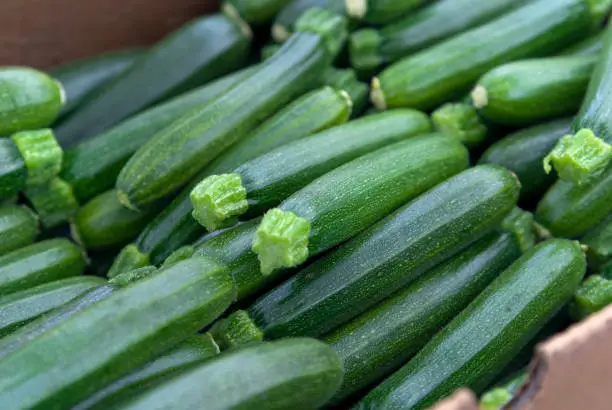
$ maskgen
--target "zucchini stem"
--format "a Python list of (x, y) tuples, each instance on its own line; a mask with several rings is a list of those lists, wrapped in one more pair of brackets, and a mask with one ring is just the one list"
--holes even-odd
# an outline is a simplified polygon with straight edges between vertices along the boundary
[(33, 186), (40, 185), (46, 183), (59, 174), (61, 170), (63, 158), (63, 151), (59, 145), (51, 129), (43, 129), (39, 130), (24, 131), (13, 134), (12, 139), (22, 156), (27, 169), (27, 186)]
[(247, 193), (245, 188), (243, 187), (240, 175), (234, 173), (228, 174), (212, 175), (204, 179), (193, 188), (190, 195), (191, 201), (193, 205), (192, 217), (210, 232), (226, 227), (236, 222), (238, 217), (243, 214), (248, 210)]
[(180, 247), (168, 256), (164, 261), (160, 268), (163, 269), (171, 266), (177, 263), (190, 258), (194, 255), (195, 251), (194, 246), (190, 245), (185, 245)]
[(456, 139), (469, 148), (475, 147), (481, 143), (486, 139), (488, 131), (474, 107), (470, 105), (462, 103), (447, 103), (442, 106), (433, 112), (431, 116), (435, 130)]
[(309, 32), (314, 33), (322, 37), (329, 55), (336, 57), (343, 47), (348, 34), (348, 23), (346, 17), (340, 15), (331, 11), (319, 8), (311, 8), (302, 14), (296, 22), (295, 27), (295, 32)]
[(362, 19), (367, 13), (367, 0), (345, 0), (345, 5), (346, 11), (348, 16), (355, 19)]
[(131, 244), (124, 247), (114, 261), (107, 274), (108, 278), (113, 278), (123, 273), (136, 269), (150, 265), (150, 260), (149, 255), (141, 252), (135, 244)]
[(254, 322), (246, 311), (242, 310), (237, 310), (221, 321), (215, 327), (215, 340), (222, 350), (238, 347), (250, 343), (263, 341), (264, 337), (264, 333)]
[(287, 28), (280, 24), (276, 23), (272, 25), (271, 30), (271, 35), (273, 39), (276, 43), (284, 43), (291, 35), (291, 34)]
[(26, 188), (25, 194), (38, 215), (43, 226), (51, 228), (69, 220), (79, 209), (79, 204), (74, 195), (70, 184), (60, 178), (56, 177), (46, 184)]
[(520, 248), (523, 253), (534, 247), (536, 245), (537, 239), (534, 217), (532, 213), (521, 209), (516, 206), (504, 219), (501, 224), (502, 229), (514, 235)]
[(604, 278), (599, 275), (593, 275), (584, 280), (576, 292), (573, 299), (569, 305), (569, 312), (572, 319), (579, 321), (609, 305), (612, 301), (612, 281)]
[(254, 235), (252, 246), (253, 251), (257, 253), (260, 263), (260, 269), (263, 274), (267, 275), (280, 268), (288, 268), (296, 266), (305, 261), (308, 256), (308, 239), (311, 227), (310, 221), (291, 212), (285, 211), (276, 208), (267, 212), (264, 216)]
[(349, 37), (349, 53), (351, 64), (357, 71), (365, 75), (372, 74), (383, 62), (383, 60), (379, 53), (379, 49), (382, 41), (381, 37), (377, 30), (368, 28), (356, 31)]
[(384, 92), (382, 91), (380, 81), (378, 77), (375, 77), (372, 79), (370, 93), (370, 98), (374, 106), (379, 110), (386, 110), (387, 107)]
[(488, 92), (486, 88), (478, 83), (470, 93), (473, 105), (477, 109), (482, 109), (488, 105)]
[(120, 274), (110, 279), (109, 283), (115, 284), (121, 286), (126, 286), (145, 278), (150, 276), (159, 270), (156, 267), (148, 265), (126, 272)]

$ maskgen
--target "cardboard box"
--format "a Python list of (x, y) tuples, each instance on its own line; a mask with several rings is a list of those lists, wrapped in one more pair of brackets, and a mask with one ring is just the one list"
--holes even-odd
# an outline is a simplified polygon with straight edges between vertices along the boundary
[[(42, 68), (111, 50), (151, 44), (192, 17), (216, 10), (215, 1), (199, 0), (0, 0), (0, 65), (26, 65)], [(513, 402), (507, 406), (507, 410), (612, 410), (612, 392), (606, 389), (612, 385), (612, 306), (558, 335), (537, 347), (531, 366), (530, 380)], [(479, 410), (476, 399), (470, 391), (463, 389), (439, 403), (433, 410)]]

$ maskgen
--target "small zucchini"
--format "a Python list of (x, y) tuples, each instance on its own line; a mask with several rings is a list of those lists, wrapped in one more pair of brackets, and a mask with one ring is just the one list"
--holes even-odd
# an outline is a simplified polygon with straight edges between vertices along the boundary
[(65, 93), (60, 83), (42, 72), (27, 67), (0, 67), (0, 137), (7, 137), (14, 133), (21, 131), (43, 128), (50, 126), (57, 116), (65, 102)]
[(79, 204), (73, 193), (71, 185), (57, 176), (45, 184), (27, 188), (24, 193), (26, 197), (38, 215), (41, 223), (46, 228), (52, 228), (66, 222), (76, 213), (79, 208)]
[(395, 110), (352, 121), (282, 146), (260, 156), (243, 163), (230, 173), (211, 175), (201, 181), (191, 192), (194, 218), (210, 232), (222, 227), (244, 214), (246, 218), (257, 216), (277, 205), (292, 194), (327, 172), (364, 154), (383, 147), (429, 131), (431, 127), (430, 122), (425, 114), (414, 110)]
[(169, 196), (185, 185), (221, 153), (247, 135), (252, 129), (287, 103), (318, 85), (322, 74), (339, 51), (347, 34), (345, 18), (320, 9), (311, 9), (301, 17), (298, 23), (300, 30), (270, 59), (262, 63), (257, 71), (214, 101), (190, 111), (167, 128), (156, 134), (136, 152), (122, 169), (116, 184), (122, 203), (129, 208), (138, 209), (162, 198)]
[(437, 44), (423, 51), (396, 62), (372, 80), (372, 102), (380, 109), (398, 107), (408, 107), (426, 110), (432, 109), (442, 103), (459, 97), (468, 90), (479, 77), (491, 69), (506, 62), (527, 57), (538, 57), (553, 54), (568, 43), (582, 38), (592, 33), (601, 22), (612, 5), (606, 0), (538, 0), (529, 3), (496, 19)]
[(357, 20), (363, 21), (369, 24), (382, 25), (392, 22), (410, 13), (414, 10), (434, 0), (404, 0), (400, 1), (390, 0), (345, 0), (345, 6), (348, 16)]
[[(68, 302), (86, 292), (96, 287), (104, 285), (105, 281), (99, 278), (90, 276), (77, 276), (46, 283), (4, 296), (0, 298), (0, 311), (2, 311), (2, 315), (0, 315), (0, 337), (5, 336), (34, 320), (40, 316)], [(10, 406), (6, 408), (16, 408)]]
[(81, 142), (66, 151), (61, 176), (65, 180), (72, 186), (74, 194), (79, 201), (86, 201), (103, 192), (114, 187), (115, 182), (120, 171), (127, 161), (152, 135), (166, 127), (189, 110), (213, 100), (242, 79), (253, 73), (256, 68), (250, 67), (226, 76), (167, 101), (150, 108), (123, 121), (106, 131), (91, 138)]
[(39, 233), (38, 217), (28, 207), (17, 205), (8, 205), (0, 207), (0, 256), (4, 255), (8, 253), (31, 244), (34, 242)]
[(81, 275), (86, 265), (86, 261), (82, 251), (73, 243), (63, 238), (56, 238), (42, 241), (16, 250), (0, 257), (0, 295), (5, 295), (27, 289), (45, 283), (72, 276)]
[(383, 408), (388, 409), (422, 409), (427, 408), (459, 387), (466, 386), (478, 393), (483, 391), (523, 347), (563, 306), (572, 296), (585, 273), (586, 261), (579, 243), (563, 239), (551, 239), (540, 244), (525, 254), (502, 273), (466, 308), (428, 342), (423, 349), (404, 366), (363, 398), (354, 408), (359, 409)]
[(588, 316), (597, 312), (612, 303), (612, 280), (603, 277), (599, 275), (592, 275), (585, 279), (578, 289), (577, 289), (569, 306), (569, 313), (573, 320), (578, 321), (582, 320)]
[[(127, 374), (208, 324), (224, 311), (230, 304), (234, 296), (233, 283), (225, 268), (205, 258), (193, 258), (160, 271), (156, 274), (124, 288), (58, 325), (53, 331), (44, 333), (4, 358), (0, 363), (0, 408), (70, 408), (113, 381)], [(57, 353), (70, 349), (61, 362), (55, 359)]]
[(258, 254), (261, 270), (264, 275), (280, 268), (289, 268), (299, 265), (307, 259), (334, 247), (364, 230), (408, 201), (465, 169), (469, 166), (469, 154), (461, 144), (444, 136), (427, 134), (396, 143), (362, 156), (322, 176), (287, 198), (278, 207), (268, 211), (262, 219), (253, 239), (253, 251)]
[(509, 126), (525, 126), (573, 114), (577, 112), (583, 99), (597, 59), (596, 56), (568, 56), (517, 61), (498, 66), (481, 77), (471, 94), (474, 106), (484, 118), (494, 123)]
[(177, 95), (241, 67), (246, 61), (250, 45), (251, 31), (243, 22), (218, 14), (196, 18), (167, 36), (150, 49), (121, 75), (85, 104), (72, 116), (58, 126), (55, 131), (62, 146), (68, 148), (83, 140), (106, 130), (119, 122), (156, 103)]
[(587, 246), (587, 255), (589, 268), (595, 271), (600, 271), (612, 258), (612, 213), (599, 222), (596, 226), (591, 229), (581, 238), (581, 243)]
[[(207, 410), (252, 409), (265, 410), (288, 409), (318, 409), (326, 403), (342, 380), (342, 364), (333, 350), (322, 342), (312, 339), (296, 338), (279, 341), (258, 344), (223, 354), (162, 384), (133, 397), (120, 405), (122, 410), (161, 408), (170, 409), (200, 408), (204, 402)], [(231, 392), (231, 394), (220, 394), (220, 392)]]
[(276, 16), (273, 24), (271, 28), (272, 39), (277, 43), (283, 43), (290, 37), (294, 30), (296, 22), (300, 16), (310, 8), (323, 8), (339, 14), (345, 14), (344, 0), (291, 0), (280, 10)]
[(452, 258), (433, 269), (413, 284), (323, 338), (338, 353), (344, 364), (345, 374), (342, 385), (334, 398), (336, 402), (373, 384), (399, 368), (481, 292), (495, 277), (522, 254), (518, 243), (509, 232), (501, 234), (493, 232)]

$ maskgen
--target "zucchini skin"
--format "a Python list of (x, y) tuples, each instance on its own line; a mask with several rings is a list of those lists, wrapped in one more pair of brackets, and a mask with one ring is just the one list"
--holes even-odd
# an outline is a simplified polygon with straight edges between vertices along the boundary
[(295, 23), (302, 14), (309, 9), (315, 7), (329, 10), (339, 14), (345, 14), (344, 0), (292, 0), (287, 3), (278, 13), (275, 18), (271, 31), (272, 36), (275, 42), (282, 43), (287, 40), (293, 31)]
[(186, 112), (199, 105), (213, 100), (242, 79), (253, 73), (256, 68), (250, 67), (228, 75), (203, 86), (152, 107), (123, 121), (106, 131), (91, 138), (81, 142), (66, 151), (61, 176), (72, 186), (75, 196), (81, 201), (86, 201), (103, 192), (113, 187), (121, 169), (132, 155), (157, 132), (166, 127)]
[(466, 170), (431, 189), (377, 223), (366, 231), (305, 268), (282, 284), (259, 299), (248, 310), (250, 316), (270, 339), (293, 335), (318, 336), (326, 333), (370, 308), (394, 292), (412, 282), (438, 263), (467, 246), (487, 233), (515, 206), (519, 193), (519, 183), (508, 170), (492, 165), (483, 165)]
[(244, 20), (248, 23), (253, 25), (258, 26), (268, 23), (273, 20), (275, 16), (290, 0), (226, 0), (222, 5), (221, 9), (226, 14), (230, 16), (237, 16)]
[(579, 109), (597, 60), (597, 56), (569, 56), (517, 61), (497, 67), (481, 77), (474, 91), (485, 92), (487, 100), (485, 106), (479, 106), (474, 102), (480, 113), (485, 119), (498, 124), (512, 126), (524, 126), (573, 114)]
[(493, 232), (480, 240), (461, 253), (436, 267), (406, 289), (401, 291), (374, 308), (361, 315), (324, 337), (324, 341), (336, 350), (344, 364), (345, 372), (342, 386), (334, 397), (334, 401), (340, 400), (372, 384), (396, 370), (423, 346), (447, 323), (475, 298), (495, 277), (521, 255), (521, 251), (515, 239), (508, 233), (501, 234)]
[(45, 313), (51, 310), (61, 306), (82, 294), (96, 287), (104, 285), (105, 281), (97, 277), (85, 276), (78, 276), (59, 280), (52, 282), (46, 283), (4, 296), (0, 298), (0, 309), (2, 313), (0, 320), (0, 337), (5, 336), (34, 320)]
[(0, 206), (0, 256), (1, 256), (33, 243), (38, 235), (39, 231), (38, 219), (35, 213), (25, 206), (14, 205)]
[(403, 16), (424, 5), (434, 0), (404, 0), (400, 1), (390, 0), (346, 0), (345, 3), (348, 15), (356, 19), (364, 21), (370, 24), (381, 25), (387, 24)]
[(104, 131), (122, 120), (155, 103), (174, 96), (214, 79), (242, 66), (246, 61), (250, 44), (250, 32), (245, 32), (243, 24), (220, 14), (215, 14), (193, 20), (167, 36), (151, 48), (128, 69), (99, 93), (80, 108), (78, 112), (62, 123), (56, 130), (58, 140), (65, 149), (85, 139)]
[(82, 251), (73, 243), (63, 238), (56, 238), (39, 242), (16, 250), (0, 257), (0, 295), (5, 295), (30, 288), (41, 284), (81, 274), (86, 266), (86, 261)]
[[(465, 309), (440, 332), (407, 364), (367, 395), (355, 408), (360, 409), (384, 408), (388, 409), (425, 408), (462, 386), (468, 386), (476, 392), (482, 392), (498, 373), (571, 297), (578, 286), (586, 270), (586, 261), (579, 244), (565, 239), (552, 239), (542, 243), (526, 253), (499, 276)], [(488, 330), (484, 333), (483, 326)]]
[(118, 76), (135, 62), (140, 57), (145, 53), (144, 50), (137, 49), (126, 50), (111, 52), (57, 66), (48, 71), (49, 75), (61, 83), (66, 95), (66, 101), (60, 112), (58, 119), (61, 120), (72, 113), (85, 101), (93, 96), (100, 89)]
[(588, 265), (590, 269), (597, 272), (603, 269), (608, 262), (612, 259), (612, 217), (610, 213), (606, 218), (600, 221), (594, 228), (589, 230), (581, 239), (580, 242), (587, 246), (587, 251)]
[(5, 199), (17, 195), (22, 188), (25, 187), (28, 175), (27, 169), (23, 157), (12, 139), (8, 138), (0, 138), (0, 198)]
[(603, 46), (603, 39), (605, 31), (604, 29), (598, 33), (579, 42), (565, 49), (561, 55), (586, 56), (591, 56), (598, 55), (601, 53)]
[(515, 132), (494, 143), (483, 153), (478, 162), (482, 164), (496, 164), (504, 167), (514, 172), (521, 182), (521, 201), (537, 200), (556, 180), (555, 176), (547, 173), (543, 170), (542, 162), (560, 138), (568, 133), (573, 119), (565, 118), (538, 125)]
[(61, 84), (46, 74), (37, 70), (25, 67), (1, 67), (0, 72), (0, 137), (6, 137), (19, 131), (38, 129), (48, 127), (54, 121), (65, 101), (65, 95)]
[(409, 107), (427, 110), (453, 98), (459, 98), (483, 74), (494, 67), (509, 61), (521, 58), (545, 56), (554, 53), (569, 42), (577, 40), (591, 33), (601, 16), (591, 12), (588, 0), (538, 0), (480, 26), (399, 61), (383, 71), (373, 83), (373, 99), (378, 108)]
[[(76, 404), (106, 385), (133, 370), (208, 324), (224, 311), (230, 304), (233, 298), (233, 284), (225, 268), (205, 258), (193, 258), (172, 266), (115, 293), (57, 326), (54, 331), (45, 333), (0, 361), (0, 385), (0, 408), (67, 408)], [(70, 355), (60, 363), (51, 358), (70, 345)], [(59, 371), (63, 377), (56, 377)], [(155, 305), (154, 312), (149, 311)]]
[[(201, 408), (203, 402), (208, 410), (253, 409), (264, 410), (285, 409), (314, 409), (323, 406), (339, 385), (342, 378), (342, 365), (334, 351), (323, 343), (314, 339), (297, 338), (280, 341), (261, 343), (226, 353), (176, 377), (163, 384), (145, 392), (119, 407), (123, 409), (170, 409)], [(218, 394), (229, 390), (233, 394)]]

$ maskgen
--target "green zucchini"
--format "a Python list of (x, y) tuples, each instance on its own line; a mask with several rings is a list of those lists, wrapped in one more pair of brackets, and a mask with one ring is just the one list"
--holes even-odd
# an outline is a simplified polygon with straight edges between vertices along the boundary
[(545, 173), (542, 167), (542, 161), (561, 137), (569, 131), (571, 124), (571, 118), (557, 120), (517, 131), (507, 136), (490, 146), (482, 155), (478, 162), (482, 164), (496, 164), (507, 168), (515, 173), (521, 182), (521, 201), (537, 199), (554, 183), (556, 178), (552, 175)]
[[(44, 333), (0, 361), (0, 408), (69, 408), (115, 380), (127, 374), (208, 324), (224, 311), (230, 304), (233, 298), (233, 284), (225, 268), (205, 258), (193, 258), (160, 271), (156, 274), (124, 288), (58, 325), (53, 331)], [(60, 361), (56, 360), (57, 354), (67, 350), (71, 352)]]
[(572, 45), (566, 49), (561, 53), (562, 55), (585, 56), (589, 56), (598, 55), (601, 53), (603, 46), (603, 35), (606, 31), (600, 31), (600, 32), (579, 42)]
[(465, 309), (429, 341), (421, 351), (404, 366), (367, 395), (354, 408), (359, 409), (383, 408), (388, 409), (425, 409), (461, 386), (467, 386), (479, 394), (522, 348), (570, 298), (580, 283), (586, 269), (586, 262), (579, 243), (563, 239), (553, 239), (542, 243), (526, 253), (500, 275)]
[(143, 55), (144, 51), (140, 49), (132, 49), (106, 53), (80, 60), (70, 62), (53, 68), (47, 73), (61, 83), (66, 95), (66, 101), (60, 112), (59, 119), (64, 118), (72, 113), (82, 104), (94, 95), (103, 87), (118, 76), (134, 63), (137, 59)]
[(587, 255), (589, 268), (593, 270), (598, 271), (604, 267), (612, 258), (612, 213), (591, 229), (581, 238), (581, 243), (587, 246)]
[(265, 25), (273, 20), (275, 16), (290, 0), (224, 0), (221, 6), (222, 11), (229, 16), (242, 19), (248, 23), (257, 26)]
[(278, 206), (265, 214), (253, 238), (253, 251), (258, 254), (262, 274), (268, 274), (277, 269), (297, 266), (309, 258), (332, 248), (364, 230), (402, 205), (439, 183), (469, 167), (469, 154), (461, 144), (444, 136), (427, 134), (390, 145), (356, 159), (322, 176), (287, 198)]
[(45, 283), (72, 276), (81, 275), (86, 265), (86, 261), (82, 251), (73, 243), (63, 238), (56, 238), (39, 242), (16, 250), (0, 257), (0, 295), (4, 295), (27, 289)]
[(483, 394), (479, 402), (480, 408), (482, 410), (502, 410), (504, 406), (508, 403), (528, 380), (528, 373), (523, 370), (517, 375), (507, 382), (490, 390)]
[(532, 0), (489, 0), (485, 2), (478, 0), (437, 0), (415, 11), (380, 29), (366, 28), (354, 32), (351, 36), (349, 42), (349, 49), (351, 65), (360, 72), (371, 73), (381, 66), (387, 65), (433, 45), (452, 36), (485, 23), (495, 18), (519, 7)]
[(211, 175), (201, 181), (191, 192), (194, 218), (208, 230), (212, 231), (220, 228), (243, 214), (248, 218), (260, 215), (267, 210), (277, 205), (287, 197), (329, 171), (364, 154), (383, 147), (429, 131), (431, 127), (430, 122), (425, 114), (412, 110), (394, 110), (354, 121), (321, 132), (280, 147), (244, 163), (234, 169), (232, 173)]
[[(136, 247), (131, 247), (126, 253), (137, 251), (150, 256), (150, 262), (158, 265), (176, 249), (197, 239), (204, 230), (191, 216), (193, 209), (189, 195), (194, 186), (202, 179), (211, 174), (229, 172), (239, 165), (282, 145), (290, 143), (320, 131), (346, 122), (351, 111), (349, 101), (345, 95), (327, 87), (323, 87), (305, 94), (281, 110), (264, 122), (247, 136), (229, 149), (201, 171), (191, 183), (178, 195), (176, 199), (147, 226), (136, 241)], [(120, 260), (117, 265), (123, 265)], [(115, 271), (120, 271), (119, 266)]]
[(251, 305), (247, 310), (255, 323), (269, 339), (294, 335), (317, 336), (325, 334), (375, 305), (416, 279), (438, 263), (466, 247), (495, 227), (515, 205), (519, 191), (519, 183), (510, 172), (500, 167), (485, 165), (471, 168), (445, 181), (401, 208), (369, 229), (305, 268)]
[(612, 157), (612, 134), (610, 130), (612, 126), (612, 113), (611, 109), (612, 99), (609, 90), (612, 85), (612, 27), (607, 27), (604, 39), (603, 49), (596, 65), (579, 113), (575, 119), (572, 128), (573, 133), (563, 137), (545, 160), (545, 169), (549, 172), (552, 165), (561, 179), (578, 184), (588, 183), (592, 179), (604, 172)]
[(271, 28), (271, 34), (274, 41), (278, 43), (283, 43), (289, 38), (294, 30), (295, 23), (304, 12), (311, 8), (321, 8), (329, 10), (339, 14), (345, 14), (344, 0), (292, 0), (287, 3), (278, 13), (275, 18), (274, 23)]
[(442, 103), (459, 97), (468, 90), (479, 77), (494, 67), (512, 60), (550, 55), (572, 41), (578, 40), (590, 34), (602, 21), (610, 7), (609, 0), (537, 0), (476, 28), (470, 30), (396, 62), (372, 80), (372, 100), (378, 108), (409, 107), (420, 109), (431, 109)]
[(22, 67), (0, 67), (0, 137), (6, 137), (16, 132), (42, 128), (50, 126), (57, 116), (65, 102), (65, 93), (61, 84), (46, 74), (30, 68)]
[(34, 242), (39, 233), (38, 217), (28, 207), (17, 205), (9, 205), (0, 207), (0, 256), (31, 244)]
[(511, 126), (524, 126), (549, 120), (563, 116), (572, 115), (578, 110), (583, 99), (597, 59), (596, 56), (572, 56), (525, 60), (505, 64), (495, 68), (481, 77), (471, 94), (474, 105), (482, 116), (493, 123)]
[(464, 103), (447, 103), (434, 111), (431, 115), (432, 122), (435, 130), (445, 134), (454, 138), (469, 148), (473, 148), (481, 144), (486, 140), (488, 133), (488, 129), (476, 111), (472, 106)]
[[(88, 276), (78, 276), (59, 280), (52, 282), (46, 283), (4, 296), (0, 298), (0, 311), (2, 311), (0, 318), (0, 337), (5, 336), (34, 320), (45, 313), (62, 305), (77, 297), (87, 291), (104, 284), (104, 280), (96, 277)], [(16, 408), (10, 406), (6, 408)]]
[(338, 52), (346, 36), (346, 18), (318, 9), (311, 9), (299, 21), (300, 30), (270, 59), (262, 63), (256, 72), (214, 101), (195, 109), (179, 119), (169, 127), (158, 133), (142, 146), (121, 170), (116, 184), (122, 203), (129, 208), (137, 209), (175, 192), (188, 182), (216, 157), (230, 146), (244, 137), (256, 126), (284, 105), (305, 92), (316, 87), (324, 70)]
[(612, 166), (601, 175), (587, 184), (577, 185), (570, 182), (559, 180), (549, 189), (537, 205), (536, 214), (537, 220), (555, 236), (574, 238), (579, 237), (595, 226), (612, 211)]
[(120, 121), (156, 103), (177, 95), (241, 67), (246, 61), (250, 44), (251, 32), (247, 25), (240, 21), (218, 14), (196, 18), (167, 36), (151, 48), (128, 69), (80, 108), (77, 113), (56, 127), (58, 138), (63, 147), (70, 147), (83, 140), (106, 130)]
[(344, 364), (345, 374), (342, 385), (334, 399), (338, 401), (371, 385), (399, 368), (424, 345), (447, 323), (475, 298), (495, 277), (521, 255), (521, 251), (516, 240), (508, 233), (501, 234), (491, 233), (464, 251), (433, 269), (410, 286), (326, 336), (322, 339), (337, 351)]
[(97, 196), (78, 210), (71, 223), (71, 232), (75, 241), (87, 249), (94, 249), (118, 247), (124, 245), (136, 237), (142, 230), (155, 216), (164, 204), (155, 204), (138, 213), (124, 207), (119, 203), (116, 190), (112, 189)]
[(387, 24), (396, 20), (410, 13), (414, 10), (434, 0), (404, 0), (400, 1), (388, 0), (345, 0), (346, 11), (348, 16), (357, 20), (363, 21), (370, 24), (381, 25)]
[(201, 104), (204, 104), (216, 98), (239, 81), (253, 73), (256, 68), (250, 67), (228, 75), (210, 83), (150, 108), (121, 122), (108, 130), (76, 145), (66, 151), (61, 176), (72, 186), (75, 196), (81, 201), (85, 201), (113, 187), (120, 171), (131, 155), (147, 141), (152, 135), (166, 127), (186, 112)]
[(115, 403), (131, 396), (136, 395), (141, 391), (152, 385), (155, 385), (169, 378), (174, 377), (219, 354), (219, 348), (209, 333), (202, 335), (196, 335), (189, 337), (172, 349), (142, 366), (133, 372), (98, 391), (88, 398), (72, 408), (73, 410), (100, 409), (107, 409)]
[(27, 188), (24, 193), (26, 197), (38, 215), (42, 225), (47, 228), (51, 228), (66, 222), (76, 213), (79, 208), (79, 204), (73, 193), (71, 185), (57, 176), (45, 184)]
[(316, 409), (324, 405), (342, 381), (342, 364), (334, 351), (323, 343), (313, 339), (298, 338), (258, 344), (224, 354), (176, 377), (121, 404), (115, 408), (128, 409), (171, 409), (200, 408), (204, 402), (207, 410), (252, 409), (264, 410), (287, 409)]
[(576, 292), (569, 306), (569, 313), (573, 320), (578, 321), (582, 320), (588, 316), (597, 312), (612, 303), (612, 281), (599, 275), (592, 275), (585, 279)]

